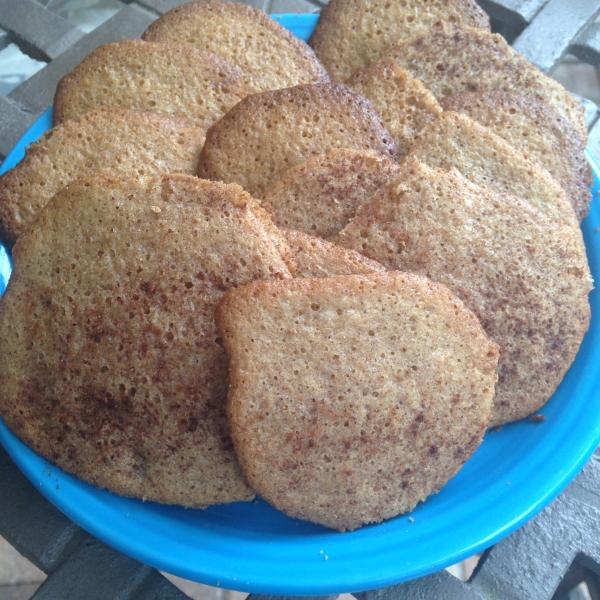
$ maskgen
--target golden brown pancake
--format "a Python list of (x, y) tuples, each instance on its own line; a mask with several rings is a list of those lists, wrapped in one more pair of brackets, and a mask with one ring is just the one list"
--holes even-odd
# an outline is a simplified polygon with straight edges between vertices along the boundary
[(246, 483), (233, 450), (224, 409), (228, 383), (227, 363), (212, 312), (224, 293), (253, 280), (291, 277), (273, 240), (277, 232), (262, 209), (239, 186), (208, 182), (184, 175), (122, 179), (99, 175), (71, 183), (48, 203), (31, 229), (22, 235), (13, 251), (14, 271), (0, 305), (0, 377), (0, 413), (11, 431), (46, 459), (87, 482), (122, 495), (193, 507), (251, 499), (254, 493)]
[(478, 446), (489, 422), (498, 356), (497, 346), (489, 340), (474, 315), (444, 287), (415, 274), (397, 272), (249, 284), (225, 296), (216, 309), (216, 317), (230, 361), (231, 382), (227, 410), (236, 452), (250, 484), (260, 496), (291, 517), (310, 520), (342, 531), (407, 512), (453, 477)]

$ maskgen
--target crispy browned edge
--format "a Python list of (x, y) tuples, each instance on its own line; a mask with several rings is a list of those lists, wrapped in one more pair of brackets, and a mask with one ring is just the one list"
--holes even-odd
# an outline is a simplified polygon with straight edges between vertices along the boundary
[(488, 92), (464, 92), (448, 96), (440, 100), (440, 104), (445, 111), (463, 112), (465, 108), (479, 102), (487, 103), (491, 106), (499, 106), (520, 111), (524, 116), (532, 121), (532, 129), (546, 129), (553, 137), (561, 140), (567, 152), (561, 153), (569, 169), (573, 174), (573, 182), (565, 189), (574, 207), (580, 221), (585, 217), (588, 211), (591, 197), (588, 187), (593, 184), (593, 176), (591, 168), (585, 157), (585, 146), (582, 140), (570, 122), (551, 108), (536, 100), (513, 92), (495, 91)]
[(316, 275), (308, 275), (303, 271), (301, 262), (298, 258), (299, 253), (313, 252), (323, 257), (330, 258), (333, 264), (343, 265), (354, 273), (385, 272), (385, 267), (377, 261), (368, 258), (354, 250), (344, 248), (326, 240), (296, 230), (285, 228), (279, 228), (288, 243), (295, 260), (295, 277), (312, 277)]

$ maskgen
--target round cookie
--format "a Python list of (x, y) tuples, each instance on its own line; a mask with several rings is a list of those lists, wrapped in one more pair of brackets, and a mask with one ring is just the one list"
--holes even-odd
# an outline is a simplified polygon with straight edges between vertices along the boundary
[(348, 224), (362, 203), (387, 182), (400, 170), (396, 162), (380, 154), (370, 151), (339, 148), (310, 158), (283, 173), (282, 177), (261, 194), (262, 205), (271, 212), (276, 223), (280, 226), (298, 230), (325, 239), (332, 238)]
[(396, 62), (390, 59), (383, 58), (373, 65), (356, 73), (346, 81), (347, 85), (366, 97), (370, 100), (395, 140), (399, 157), (405, 155), (412, 145), (417, 134), (429, 123), (442, 113), (442, 109), (433, 95), (420, 81), (413, 79), (410, 73), (399, 68)]
[(13, 248), (14, 270), (0, 309), (0, 378), (0, 413), (11, 431), (46, 459), (91, 484), (122, 495), (194, 507), (251, 499), (254, 495), (243, 477), (230, 439), (225, 410), (228, 381), (227, 361), (213, 317), (214, 307), (226, 291), (258, 279), (291, 277), (273, 240), (277, 232), (260, 206), (238, 186), (202, 181), (190, 175), (117, 179), (101, 175), (75, 181), (56, 195)]
[(199, 158), (198, 177), (241, 184), (252, 195), (258, 197), (287, 170), (315, 155), (325, 153), (334, 148), (347, 148), (359, 150), (370, 150), (394, 158), (396, 151), (394, 141), (368, 100), (342, 84), (316, 84), (266, 92), (246, 97), (209, 129), (204, 147)]
[(535, 100), (515, 93), (490, 91), (492, 92), (466, 92), (445, 97), (440, 102), (445, 111), (461, 112), (488, 128), (545, 168), (563, 188), (572, 204), (580, 221), (586, 216), (591, 198), (589, 187), (593, 181), (591, 168), (585, 157), (585, 147), (581, 139), (569, 122), (554, 111)]
[(205, 133), (202, 129), (187, 127), (185, 120), (171, 118), (147, 112), (103, 109), (95, 109), (77, 121), (68, 121), (53, 128), (27, 149), (24, 160), (0, 177), (0, 239), (12, 247), (19, 236), (31, 226), (40, 211), (55, 194), (72, 180), (99, 173), (117, 176), (172, 173), (196, 174), (199, 154), (205, 139)]
[(244, 86), (250, 93), (254, 93), (329, 80), (327, 72), (309, 46), (263, 12), (246, 4), (213, 0), (205, 0), (198, 2), (191, 2), (175, 8), (153, 22), (141, 38), (147, 41), (164, 42), (171, 41), (194, 45), (219, 55), (242, 69)]
[(445, 285), (477, 315), (488, 335), (501, 349), (491, 426), (523, 418), (535, 412), (551, 397), (574, 359), (589, 325), (590, 307), (587, 297), (592, 288), (592, 279), (584, 251), (572, 228), (553, 220), (520, 199), (481, 188), (471, 183), (455, 169), (445, 172), (414, 161), (403, 165), (405, 172), (390, 185), (383, 188), (364, 204), (353, 221), (339, 235), (335, 243), (358, 251), (380, 262), (388, 269), (400, 269), (422, 274)]
[(373, 0), (331, 0), (323, 10), (316, 28), (309, 42), (329, 72), (334, 81), (344, 81), (354, 73), (375, 63), (387, 49), (395, 45), (400, 41), (422, 33), (438, 21), (449, 21), (490, 30), (487, 14), (472, 0), (409, 0), (405, 1)]
[(55, 124), (71, 119), (77, 119), (91, 110), (100, 107), (149, 111), (172, 117), (185, 117), (191, 126), (206, 129), (247, 94), (241, 82), (242, 71), (217, 55), (186, 44), (145, 42), (140, 40), (126, 40), (101, 46), (85, 58), (74, 70), (59, 81), (54, 100), (54, 120)]
[(397, 272), (249, 284), (225, 296), (217, 307), (216, 318), (230, 361), (231, 384), (226, 407), (236, 452), (250, 484), (260, 496), (290, 516), (308, 520), (343, 531), (409, 511), (452, 478), (478, 446), (487, 427), (493, 398), (498, 349), (487, 337), (474, 315), (444, 287), (415, 274)]
[(437, 23), (427, 32), (405, 41), (387, 51), (385, 56), (394, 60), (400, 68), (411, 72), (413, 77), (417, 78), (440, 100), (446, 96), (462, 92), (504, 91), (517, 93), (541, 102), (568, 120), (586, 145), (588, 132), (583, 107), (563, 86), (543, 73), (512, 48), (500, 35), (469, 27), (461, 27), (447, 23)]

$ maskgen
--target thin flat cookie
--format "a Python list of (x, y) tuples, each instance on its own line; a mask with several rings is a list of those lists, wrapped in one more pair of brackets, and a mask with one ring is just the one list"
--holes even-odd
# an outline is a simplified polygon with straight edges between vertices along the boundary
[(357, 71), (371, 65), (379, 59), (385, 51), (400, 41), (422, 33), (438, 21), (448, 21), (489, 30), (489, 20), (486, 14), (474, 0), (412, 0), (391, 2), (387, 0), (331, 0), (323, 10), (316, 28), (309, 42), (335, 81), (344, 81)]
[(440, 100), (446, 96), (462, 92), (505, 91), (514, 92), (541, 102), (568, 120), (586, 145), (587, 141), (587, 126), (582, 105), (557, 82), (544, 74), (511, 47), (500, 35), (469, 27), (461, 27), (447, 23), (438, 23), (428, 31), (403, 42), (386, 52), (385, 56), (396, 61), (400, 68), (410, 71), (414, 77), (419, 79)]
[(592, 172), (584, 153), (585, 147), (581, 139), (569, 122), (554, 111), (535, 100), (515, 93), (503, 92), (467, 92), (444, 97), (440, 103), (445, 111), (461, 112), (488, 128), (545, 168), (562, 187), (573, 206), (580, 221), (588, 212), (591, 195), (589, 188), (593, 181)]
[(295, 269), (294, 273), (295, 277), (307, 278), (324, 277), (331, 277), (343, 275), (362, 274), (377, 272), (386, 272), (385, 268), (379, 263), (366, 257), (355, 251), (346, 249), (314, 236), (298, 231), (282, 228), (281, 232), (284, 236), (292, 252)]
[(0, 177), (0, 240), (12, 246), (21, 234), (29, 228), (47, 202), (61, 189), (75, 179), (99, 173), (115, 176), (173, 173), (196, 174), (199, 155), (205, 139), (205, 130), (185, 126), (185, 121), (145, 112), (98, 109), (87, 114), (78, 121), (69, 121), (52, 129), (27, 149), (25, 158), (15, 167)]
[(462, 113), (444, 112), (441, 116), (423, 130), (416, 140), (406, 158), (409, 162), (415, 159), (432, 167), (446, 170), (457, 168), (467, 179), (484, 188), (516, 196), (526, 201), (545, 214), (571, 226), (580, 238), (583, 246), (579, 224), (572, 205), (559, 183), (543, 168), (536, 162), (529, 159), (501, 137)]
[(355, 214), (357, 209), (378, 189), (387, 183), (399, 170), (397, 163), (383, 155), (371, 151), (340, 148), (312, 157), (284, 172), (280, 179), (273, 184), (260, 195), (262, 203), (271, 213), (276, 223), (281, 226), (301, 231), (325, 239), (332, 238), (348, 224)]
[(442, 113), (442, 109), (433, 94), (418, 80), (413, 78), (408, 71), (403, 71), (392, 59), (384, 58), (373, 65), (356, 73), (346, 81), (347, 85), (368, 98), (372, 103), (396, 142), (398, 157), (404, 156), (409, 150), (412, 145), (417, 134), (429, 123)]
[(103, 107), (157, 112), (166, 116), (186, 118), (190, 126), (206, 129), (247, 94), (241, 82), (242, 71), (217, 55), (186, 44), (145, 42), (140, 40), (125, 40), (101, 46), (85, 58), (74, 70), (59, 81), (54, 99), (54, 124), (61, 123), (69, 119), (76, 120), (94, 108)]
[(175, 8), (153, 22), (141, 38), (147, 41), (164, 42), (176, 42), (194, 45), (219, 55), (242, 69), (244, 86), (252, 93), (330, 80), (325, 68), (308, 45), (262, 11), (241, 3), (206, 0), (200, 2), (191, 2)]
[(244, 479), (230, 439), (225, 410), (228, 381), (227, 361), (212, 314), (223, 293), (254, 280), (291, 277), (272, 239), (274, 233), (263, 226), (263, 210), (238, 186), (203, 181), (191, 176), (120, 179), (99, 175), (71, 183), (44, 208), (35, 224), (13, 247), (14, 271), (0, 305), (0, 378), (0, 414), (13, 432), (43, 457), (91, 484), (127, 496), (193, 507), (251, 499), (254, 495)]
[(221, 119), (210, 128), (199, 159), (198, 176), (207, 179), (237, 183), (257, 198), (289, 169), (313, 156), (325, 153), (334, 148), (345, 148), (374, 151), (392, 158), (396, 155), (395, 143), (371, 104), (367, 99), (342, 84), (316, 84), (266, 92), (249, 96), (240, 102)]
[(587, 296), (592, 288), (592, 279), (585, 255), (572, 228), (553, 220), (522, 200), (478, 187), (466, 179), (455, 169), (448, 172), (432, 169), (416, 161), (404, 166), (406, 174), (374, 195), (361, 209), (352, 223), (339, 234), (337, 243), (360, 252), (380, 262), (389, 269), (400, 269), (422, 274), (447, 286), (477, 315), (490, 338), (500, 346), (499, 376), (491, 424), (496, 425), (523, 418), (538, 410), (552, 395), (573, 361), (589, 325), (590, 308)]
[(226, 407), (236, 451), (249, 482), (261, 497), (292, 517), (309, 520), (341, 531), (380, 521), (408, 511), (450, 480), (477, 448), (487, 427), (493, 398), (498, 349), (485, 334), (475, 316), (444, 287), (415, 274), (397, 272), (249, 284), (225, 296), (216, 309), (216, 317), (230, 361), (231, 384)]

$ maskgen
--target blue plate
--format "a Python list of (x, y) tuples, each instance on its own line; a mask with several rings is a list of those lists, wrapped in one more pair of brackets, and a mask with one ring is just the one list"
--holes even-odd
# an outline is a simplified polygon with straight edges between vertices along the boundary
[[(600, 304), (597, 290), (590, 295), (593, 319), (576, 360), (552, 399), (540, 412), (548, 419), (540, 424), (526, 420), (486, 434), (484, 442), (464, 468), (439, 493), (418, 506), (411, 514), (344, 534), (286, 517), (262, 501), (210, 507), (206, 510), (192, 510), (124, 498), (89, 486), (66, 474), (38, 456), (11, 434), (0, 419), (0, 441), (29, 479), (56, 506), (86, 530), (117, 549), (145, 563), (181, 577), (225, 588), (266, 594), (317, 595), (359, 591), (387, 586), (437, 571), (491, 546), (536, 514), (564, 489), (586, 462), (600, 442), (600, 364), (597, 353), (600, 346)], [(600, 225), (600, 208), (596, 199), (582, 226), (593, 275), (599, 281), (600, 241), (596, 230)], [(0, 174), (22, 159), (24, 146), (51, 127), (50, 111), (41, 117), (1, 166)], [(316, 15), (277, 17), (286, 26), (307, 38), (317, 19)], [(11, 268), (6, 251), (0, 258), (1, 277), (7, 278)], [(594, 172), (594, 199), (600, 191), (599, 171), (589, 156)]]

